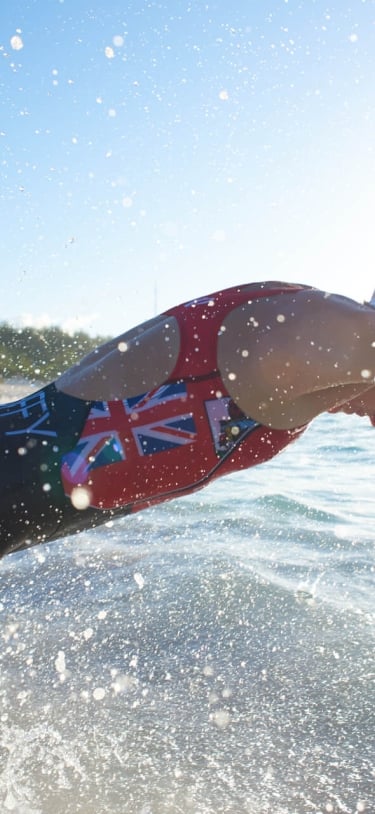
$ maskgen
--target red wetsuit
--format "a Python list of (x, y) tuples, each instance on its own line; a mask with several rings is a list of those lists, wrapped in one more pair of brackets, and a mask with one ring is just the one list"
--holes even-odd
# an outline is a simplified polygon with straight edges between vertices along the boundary
[(305, 428), (289, 431), (266, 428), (242, 413), (232, 400), (221, 378), (217, 365), (217, 337), (224, 318), (233, 309), (252, 300), (279, 294), (292, 295), (305, 287), (276, 283), (273, 287), (256, 284), (234, 287), (175, 307), (166, 312), (177, 320), (180, 334), (180, 352), (173, 372), (163, 384), (151, 391), (126, 400), (93, 403), (76, 447), (64, 455), (61, 472), (65, 494), (78, 506), (82, 496), (82, 508), (87, 505), (98, 509), (136, 511), (163, 501), (192, 492), (217, 477), (261, 463), (271, 458), (297, 437)]

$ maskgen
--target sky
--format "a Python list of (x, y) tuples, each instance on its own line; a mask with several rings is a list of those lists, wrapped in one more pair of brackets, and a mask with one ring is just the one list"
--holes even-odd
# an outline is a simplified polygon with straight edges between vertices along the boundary
[(0, 320), (19, 325), (57, 324), (70, 332), (81, 329), (95, 335), (116, 335), (175, 304), (232, 285), (268, 279), (307, 283), (361, 300), (369, 298), (375, 286), (375, 0), (241, 0), (231, 3), (226, 0), (106, 0), (13, 0), (0, 7), (0, 240), (2, 260), (0, 275)]

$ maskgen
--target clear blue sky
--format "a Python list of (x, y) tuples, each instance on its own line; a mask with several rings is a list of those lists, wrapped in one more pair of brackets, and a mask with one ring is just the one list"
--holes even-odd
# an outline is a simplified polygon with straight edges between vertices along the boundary
[(375, 288), (375, 3), (371, 0), (242, 0), (238, 2), (183, 0), (107, 0), (13, 0), (0, 6), (1, 117), (0, 122), (1, 320), (34, 324), (54, 322), (70, 329), (82, 327), (92, 333), (116, 334), (177, 302), (230, 285), (266, 278), (306, 282), (363, 299)]

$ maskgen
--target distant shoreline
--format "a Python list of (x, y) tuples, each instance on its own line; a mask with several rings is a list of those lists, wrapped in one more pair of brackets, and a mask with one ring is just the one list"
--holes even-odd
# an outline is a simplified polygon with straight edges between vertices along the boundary
[(10, 378), (0, 381), (0, 403), (5, 403), (18, 400), (24, 396), (37, 390), (41, 387), (40, 383), (33, 381), (34, 382), (19, 378)]

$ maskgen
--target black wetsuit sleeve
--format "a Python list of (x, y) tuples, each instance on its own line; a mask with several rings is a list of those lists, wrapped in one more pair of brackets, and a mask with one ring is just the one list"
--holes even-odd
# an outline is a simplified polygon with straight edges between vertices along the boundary
[(63, 454), (74, 447), (79, 437), (90, 409), (90, 403), (65, 394), (55, 388), (53, 383), (44, 388), (16, 402), (0, 406), (0, 556), (8, 552), (61, 536), (80, 527), (94, 525), (90, 520), (90, 510), (85, 518), (71, 504), (64, 494), (60, 477), (61, 461)]

